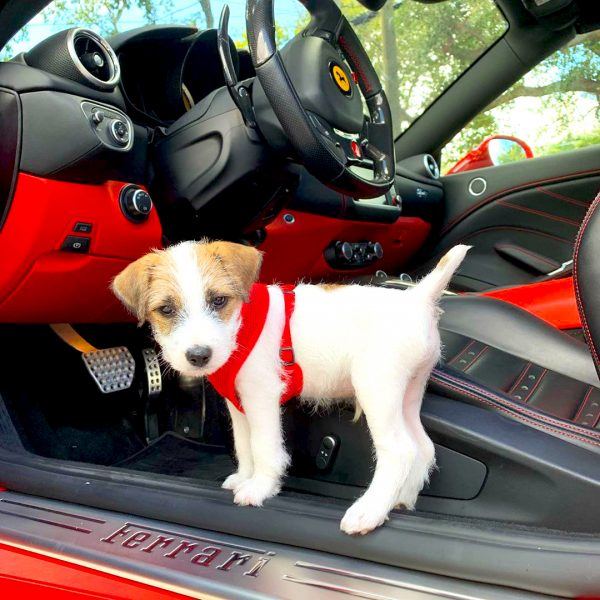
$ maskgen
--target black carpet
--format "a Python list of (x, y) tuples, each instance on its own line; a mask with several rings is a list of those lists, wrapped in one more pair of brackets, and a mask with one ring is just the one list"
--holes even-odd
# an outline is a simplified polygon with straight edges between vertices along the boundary
[(235, 470), (235, 465), (228, 452), (224, 447), (199, 443), (170, 432), (159, 437), (148, 446), (125, 460), (114, 465), (129, 469), (160, 474), (198, 479), (208, 482), (220, 483)]

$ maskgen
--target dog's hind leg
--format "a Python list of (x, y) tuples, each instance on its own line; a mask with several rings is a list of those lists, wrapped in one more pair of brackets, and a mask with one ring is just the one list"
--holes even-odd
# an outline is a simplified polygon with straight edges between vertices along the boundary
[(237, 462), (237, 471), (226, 478), (222, 485), (223, 489), (236, 490), (243, 483), (252, 477), (254, 468), (253, 467), (252, 450), (250, 440), (250, 431), (248, 421), (246, 415), (239, 411), (231, 402), (227, 401), (226, 403), (231, 417), (235, 451)]
[(434, 445), (425, 431), (422, 424), (420, 414), (423, 397), (431, 369), (426, 368), (419, 371), (409, 384), (405, 395), (403, 407), (404, 420), (417, 445), (417, 455), (406, 481), (400, 491), (397, 501), (397, 505), (402, 505), (411, 511), (414, 507), (419, 493), (429, 478), (429, 475), (435, 464), (435, 452)]
[(405, 424), (403, 413), (403, 401), (410, 377), (408, 373), (399, 371), (398, 366), (380, 367), (375, 371), (366, 364), (353, 375), (353, 382), (357, 398), (365, 414), (376, 453), (376, 467), (372, 482), (366, 492), (347, 511), (341, 522), (341, 529), (348, 534), (364, 534), (381, 525), (386, 519), (390, 510), (395, 506), (400, 492), (412, 468), (417, 451), (416, 444)]

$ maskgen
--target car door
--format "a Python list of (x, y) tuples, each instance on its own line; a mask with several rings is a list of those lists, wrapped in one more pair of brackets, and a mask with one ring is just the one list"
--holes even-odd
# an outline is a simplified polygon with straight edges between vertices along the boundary
[[(455, 243), (466, 243), (474, 246), (453, 283), (457, 289), (476, 291), (492, 287), (527, 283), (555, 271), (572, 258), (575, 237), (590, 204), (600, 189), (600, 107), (598, 100), (600, 61), (596, 48), (600, 37), (596, 31), (579, 37), (538, 65), (463, 129), (442, 151), (445, 209), (438, 242), (432, 252), (436, 256)], [(531, 148), (534, 158), (526, 158), (525, 151), (501, 158), (486, 151), (485, 143), (461, 158), (470, 141), (486, 134), (509, 135), (516, 147)]]
[(591, 202), (600, 189), (600, 145), (595, 145), (584, 149), (542, 158), (459, 173), (443, 177), (446, 194), (446, 209), (439, 243), (434, 252), (436, 255), (456, 243), (467, 243), (473, 247), (454, 282), (455, 286), (467, 290), (481, 290), (491, 287), (527, 283), (548, 273), (555, 271), (572, 258), (576, 234)]

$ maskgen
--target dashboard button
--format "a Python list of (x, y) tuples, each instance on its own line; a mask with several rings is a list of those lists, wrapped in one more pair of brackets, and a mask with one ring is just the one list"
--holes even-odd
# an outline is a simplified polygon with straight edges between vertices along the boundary
[(370, 242), (367, 247), (367, 251), (373, 258), (382, 259), (384, 253), (382, 244), (378, 242)]
[(336, 245), (336, 253), (339, 259), (343, 261), (351, 261), (353, 258), (353, 252), (354, 250), (352, 245), (348, 242), (338, 242)]
[(110, 133), (114, 141), (119, 145), (124, 146), (129, 143), (130, 136), (129, 127), (127, 123), (120, 119), (116, 119), (111, 121), (109, 128)]
[(122, 121), (116, 121), (114, 125), (116, 135), (120, 137), (122, 137), (126, 135), (128, 131), (127, 125)]
[(61, 249), (64, 251), (79, 253), (85, 253), (89, 252), (90, 238), (81, 236), (67, 236), (62, 244)]
[(79, 233), (84, 233), (88, 234), (92, 232), (93, 227), (91, 223), (83, 222), (77, 222), (74, 227), (72, 231)]
[(120, 195), (120, 201), (121, 207), (125, 215), (130, 219), (136, 222), (141, 222), (147, 219), (152, 209), (152, 201), (150, 195), (144, 190), (133, 185), (123, 188)]
[(105, 116), (103, 111), (102, 111), (98, 109), (94, 109), (91, 114), (91, 119), (94, 124), (98, 125), (103, 121)]
[(132, 208), (134, 212), (138, 215), (148, 215), (152, 207), (151, 199), (148, 193), (142, 190), (137, 190), (132, 196)]

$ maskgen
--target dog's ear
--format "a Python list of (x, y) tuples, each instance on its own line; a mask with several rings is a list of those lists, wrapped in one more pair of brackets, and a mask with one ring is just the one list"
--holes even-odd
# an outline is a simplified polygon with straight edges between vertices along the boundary
[(129, 310), (137, 317), (141, 326), (146, 319), (147, 297), (150, 281), (152, 268), (160, 262), (161, 258), (159, 252), (152, 252), (133, 262), (114, 278), (111, 287), (114, 293), (125, 306)]
[(217, 241), (209, 244), (210, 248), (223, 264), (229, 276), (233, 277), (242, 297), (247, 300), (251, 286), (258, 280), (262, 261), (262, 253), (254, 247), (229, 242)]

